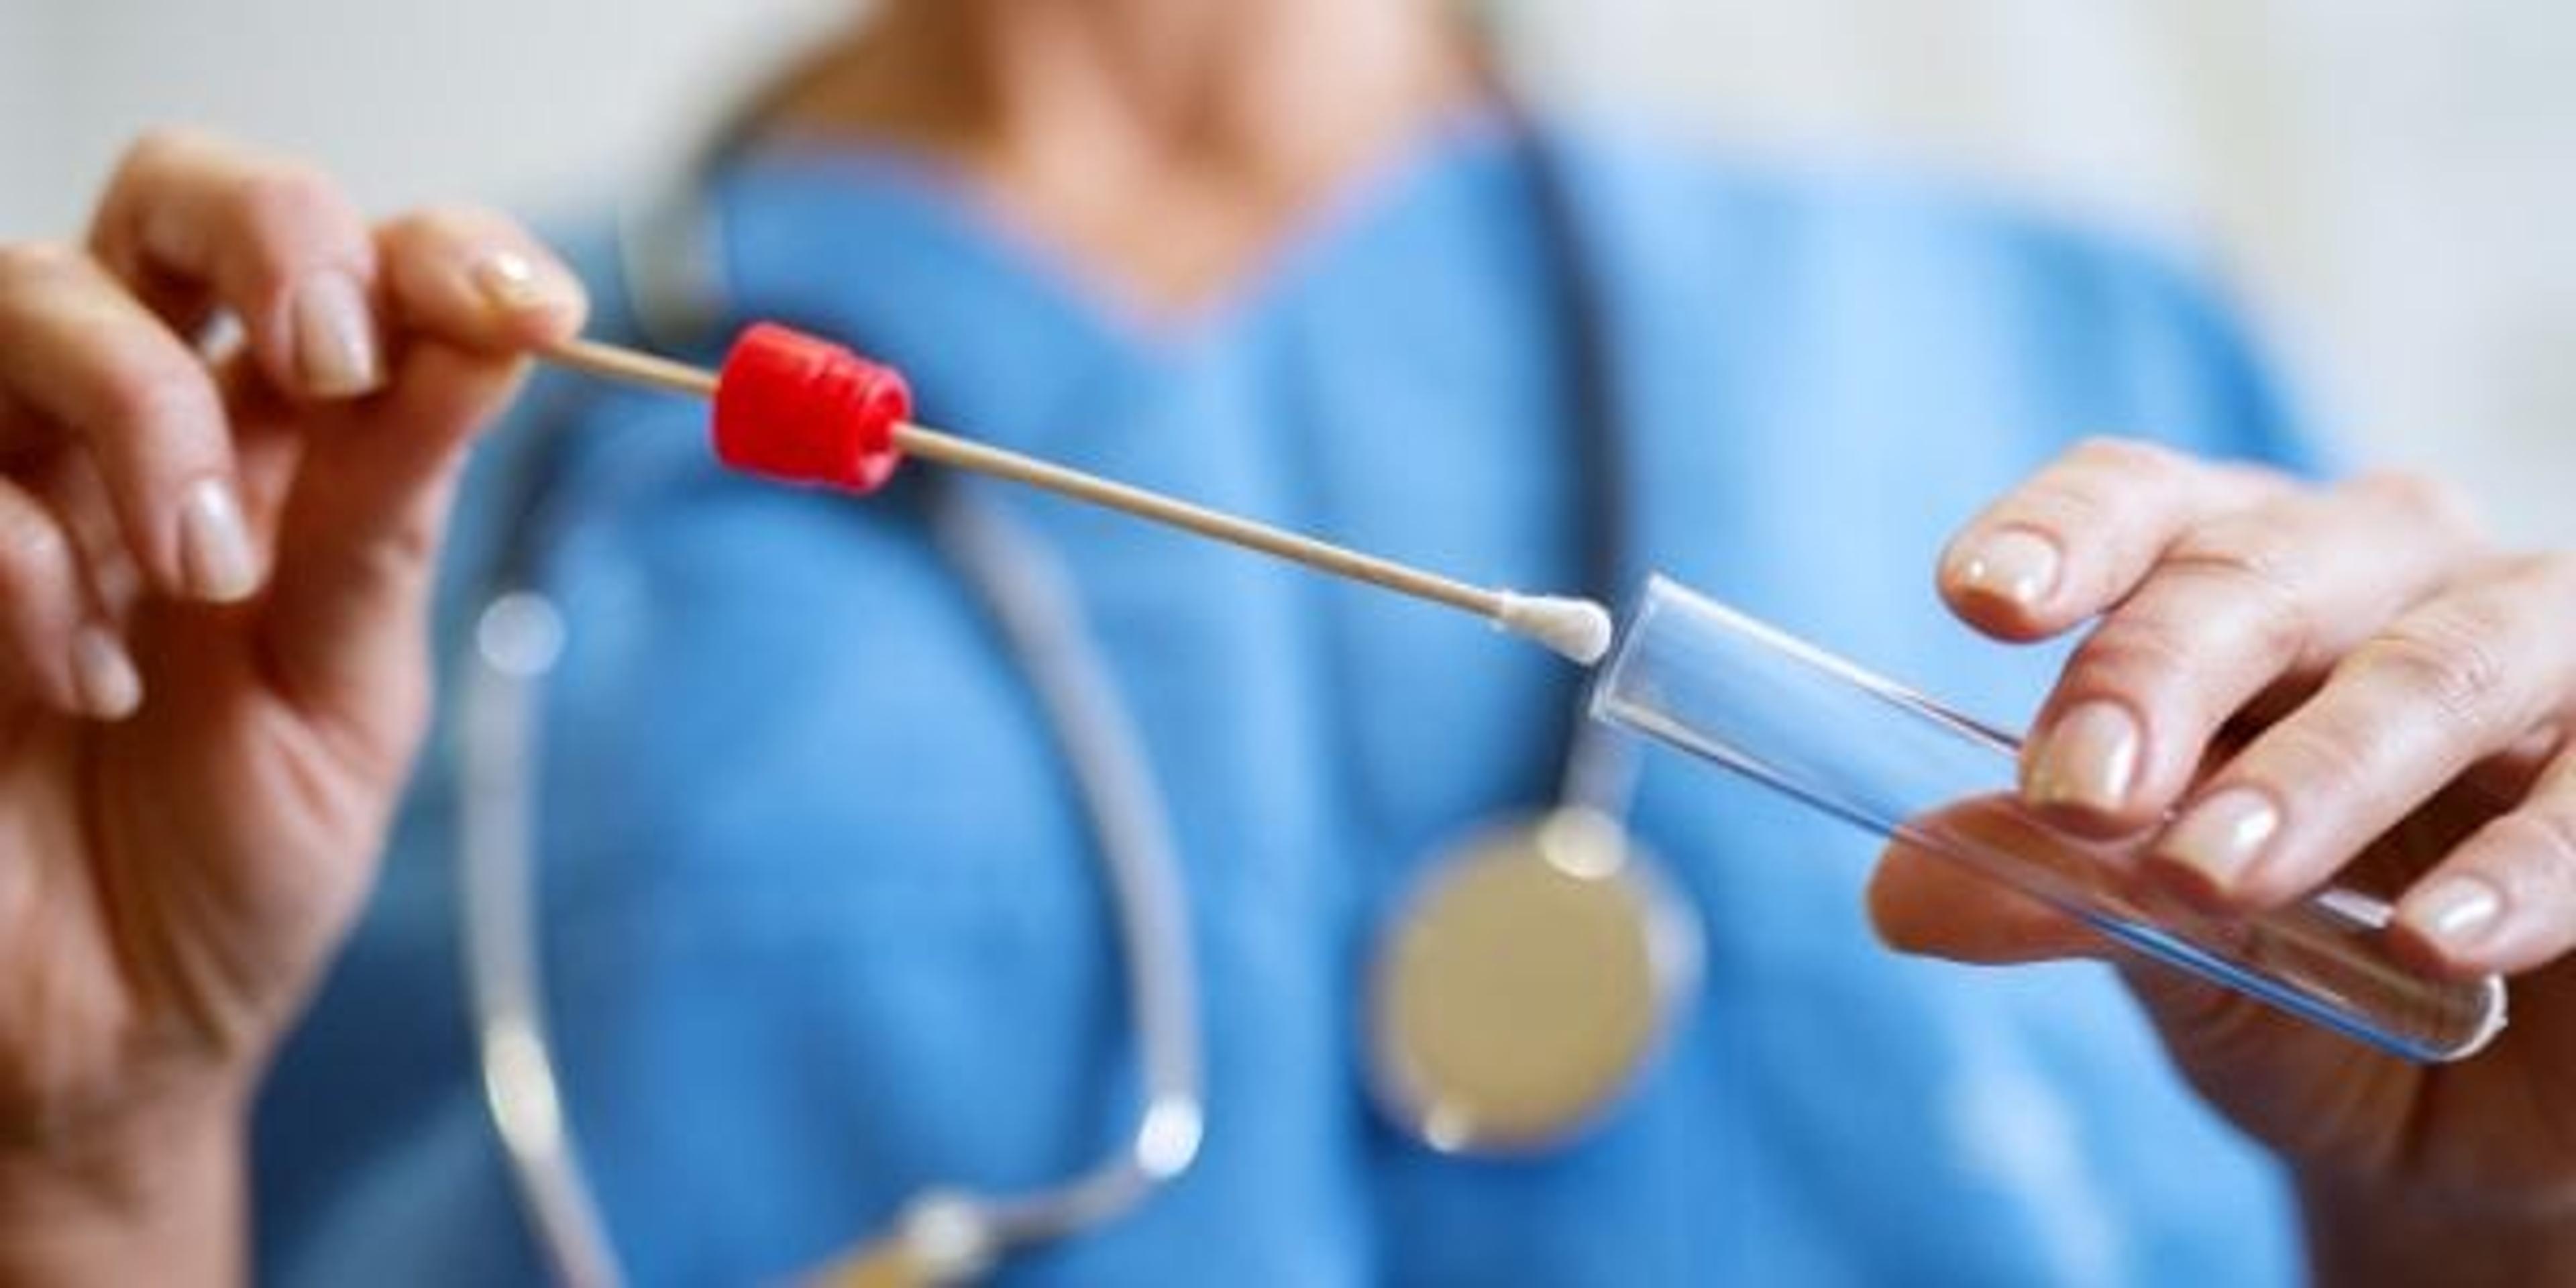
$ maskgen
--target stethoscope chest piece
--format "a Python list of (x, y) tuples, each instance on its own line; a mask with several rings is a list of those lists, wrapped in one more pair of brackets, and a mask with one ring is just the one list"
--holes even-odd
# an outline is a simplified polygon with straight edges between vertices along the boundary
[(1565, 1143), (1605, 1116), (1657, 1054), (1696, 984), (1701, 946), (1699, 926), (1616, 817), (1592, 808), (1564, 805), (1536, 818), (1485, 833), (1433, 868), (1381, 942), (1373, 972), (1368, 1021), (1372, 1087), (1388, 1116), (1434, 1149), (1461, 1154), (1524, 1154)]

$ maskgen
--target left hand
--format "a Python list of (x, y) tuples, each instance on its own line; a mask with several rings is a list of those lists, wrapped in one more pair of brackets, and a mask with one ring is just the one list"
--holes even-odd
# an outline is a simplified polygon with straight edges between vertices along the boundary
[[(2041, 711), (2021, 764), (2023, 796), (2053, 820), (2093, 834), (2142, 830), (2175, 810), (2144, 865), (2145, 876), (2213, 909), (2259, 911), (2298, 901), (2358, 863), (2397, 899), (2396, 947), (2426, 969), (2455, 976), (2514, 974), (2512, 1024), (2487, 1051), (2461, 1064), (2417, 1067), (2160, 967), (2127, 972), (2187, 1077), (2230, 1118), (2284, 1155), (2309, 1193), (2412, 1213), (2457, 1212), (2472, 1225), (2526, 1222), (2576, 1229), (2576, 957), (2576, 756), (2566, 737), (2576, 709), (2576, 554), (2502, 554), (2480, 537), (2451, 498), (2418, 480), (2380, 475), (2321, 489), (2251, 468), (2203, 463), (2138, 443), (2094, 442), (2077, 449), (1981, 513), (1951, 545), (1939, 573), (1944, 597), (1976, 629), (2008, 640), (2040, 640), (2094, 622)], [(1901, 949), (1981, 962), (2114, 953), (2075, 923), (1918, 849), (1893, 848), (1870, 892), (1880, 932)]]

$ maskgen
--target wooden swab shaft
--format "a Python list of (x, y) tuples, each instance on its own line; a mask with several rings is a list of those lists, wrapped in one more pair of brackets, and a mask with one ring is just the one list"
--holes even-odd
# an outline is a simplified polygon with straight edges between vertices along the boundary
[(605, 378), (663, 389), (671, 392), (713, 399), (719, 380), (713, 372), (654, 355), (583, 338), (574, 338), (542, 348), (538, 355), (548, 361)]
[[(1501, 593), (1212, 509), (907, 422), (896, 428), (895, 441), (906, 453), (956, 468), (1028, 485), (1489, 618), (1501, 615), (1507, 597)], [(705, 398), (713, 398), (718, 380), (714, 373), (663, 358), (589, 340), (576, 338), (541, 350), (547, 360), (599, 376)]]
[(1492, 618), (1501, 611), (1500, 593), (1205, 507), (907, 423), (896, 430), (896, 441), (910, 454), (958, 468), (1033, 486), (1385, 588)]

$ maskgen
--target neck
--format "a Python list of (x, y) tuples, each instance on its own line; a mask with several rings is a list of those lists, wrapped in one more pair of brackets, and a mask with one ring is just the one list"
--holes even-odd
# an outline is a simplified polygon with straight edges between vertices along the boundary
[(784, 86), (768, 119), (774, 132), (826, 141), (870, 139), (926, 149), (958, 163), (1013, 217), (1166, 303), (1213, 288), (1268, 242), (1283, 221), (1474, 93), (1464, 41), (1432, 0), (890, 0), (879, 17)]

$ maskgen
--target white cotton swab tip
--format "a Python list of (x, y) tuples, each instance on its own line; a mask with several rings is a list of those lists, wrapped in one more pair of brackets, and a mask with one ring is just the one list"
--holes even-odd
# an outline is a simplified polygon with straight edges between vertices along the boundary
[(1527, 638), (1578, 664), (1588, 666), (1598, 663), (1609, 651), (1615, 632), (1611, 616), (1605, 607), (1589, 599), (1555, 596), (1525, 596), (1503, 591), (1493, 618), (1497, 628)]

